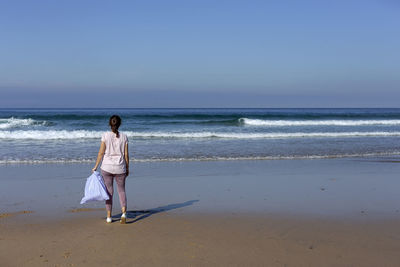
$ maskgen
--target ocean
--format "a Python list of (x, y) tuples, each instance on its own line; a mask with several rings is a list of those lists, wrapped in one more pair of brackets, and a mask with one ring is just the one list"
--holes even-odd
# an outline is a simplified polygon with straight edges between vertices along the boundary
[(400, 155), (400, 109), (0, 109), (0, 164), (25, 163), (37, 164), (46, 163), (60, 163), (94, 162), (99, 148), (101, 135), (105, 131), (109, 131), (108, 120), (111, 115), (118, 114), (122, 119), (120, 130), (128, 135), (132, 161), (168, 161), (233, 160), (311, 159), (320, 158), (392, 156)]

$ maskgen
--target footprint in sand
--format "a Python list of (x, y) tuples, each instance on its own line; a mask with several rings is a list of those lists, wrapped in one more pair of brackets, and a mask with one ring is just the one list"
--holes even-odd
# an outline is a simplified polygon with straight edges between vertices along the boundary
[(71, 254), (71, 252), (65, 252), (64, 254), (64, 258), (69, 258)]

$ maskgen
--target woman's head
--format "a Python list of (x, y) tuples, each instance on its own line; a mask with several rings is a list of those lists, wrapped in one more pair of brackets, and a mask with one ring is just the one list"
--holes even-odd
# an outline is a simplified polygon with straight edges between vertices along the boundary
[(117, 115), (112, 115), (109, 120), (109, 124), (111, 128), (112, 132), (114, 132), (115, 133), (117, 138), (119, 137), (118, 127), (119, 128), (121, 124), (121, 118)]

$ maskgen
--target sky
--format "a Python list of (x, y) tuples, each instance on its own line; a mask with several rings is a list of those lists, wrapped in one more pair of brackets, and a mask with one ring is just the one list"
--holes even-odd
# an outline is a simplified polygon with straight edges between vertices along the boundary
[(336, 1), (313, 0), (284, 1), (226, 0), (110, 1), (62, 0), (58, 1), (0, 0), (0, 108), (23, 107), (250, 107), (400, 107), (400, 2), (393, 0), (359, 0)]

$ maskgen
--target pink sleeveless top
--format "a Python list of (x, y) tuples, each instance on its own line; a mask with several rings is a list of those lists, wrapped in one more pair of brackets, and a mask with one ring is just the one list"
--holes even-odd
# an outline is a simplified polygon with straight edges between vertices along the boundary
[(106, 148), (101, 167), (102, 170), (113, 174), (121, 174), (126, 172), (126, 167), (125, 160), (124, 156), (125, 146), (128, 142), (128, 138), (127, 138), (126, 134), (119, 132), (119, 138), (116, 137), (116, 134), (110, 131), (111, 132), (106, 132), (102, 134), (101, 141), (105, 143)]

